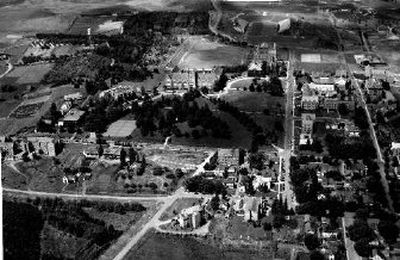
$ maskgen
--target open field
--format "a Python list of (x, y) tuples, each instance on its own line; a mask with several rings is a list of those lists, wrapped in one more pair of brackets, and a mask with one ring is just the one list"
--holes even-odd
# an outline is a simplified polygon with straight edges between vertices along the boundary
[(39, 65), (25, 66), (18, 66), (13, 69), (5, 78), (6, 81), (8, 77), (9, 78), (16, 79), (14, 83), (19, 85), (30, 84), (38, 84), (48, 72), (52, 69), (53, 65), (54, 64), (37, 64)]
[(103, 136), (112, 137), (126, 137), (130, 135), (136, 128), (136, 121), (134, 120), (118, 120), (110, 125), (107, 130), (103, 135)]
[(25, 176), (22, 175), (17, 172), (10, 167), (5, 165), (4, 164), (1, 170), (2, 170), (2, 184), (7, 188), (17, 189), (21, 190), (25, 190), (27, 189), (28, 181)]
[(100, 211), (94, 208), (85, 208), (84, 210), (92, 217), (103, 221), (108, 225), (112, 225), (116, 230), (125, 231), (127, 230), (133, 225), (143, 216), (145, 212), (129, 212), (129, 211), (122, 215), (123, 214), (118, 214), (114, 212)]
[(188, 52), (183, 56), (178, 66), (183, 69), (198, 68), (210, 69), (216, 66), (230, 66), (239, 65), (245, 63), (247, 60), (248, 51), (243, 48), (234, 46), (230, 46), (214, 42), (206, 38), (202, 37), (197, 40), (193, 39), (192, 45)]
[(271, 259), (273, 256), (264, 250), (258, 251), (242, 247), (235, 247), (225, 246), (211, 239), (199, 239), (191, 237), (184, 237), (153, 233), (155, 232), (150, 232), (133, 248), (131, 250), (125, 258), (126, 260), (131, 259), (146, 260), (144, 259), (161, 260), (165, 259), (184, 260), (188, 259), (195, 260), (206, 260), (221, 259), (238, 260), (247, 259), (251, 260), (260, 259)]
[(197, 205), (201, 204), (202, 200), (201, 199), (191, 198), (180, 198), (182, 199), (177, 199), (164, 213), (160, 218), (161, 221), (163, 221), (176, 217), (183, 209), (191, 207)]
[(29, 177), (29, 188), (36, 191), (53, 192), (61, 192), (64, 185), (62, 182), (63, 171), (59, 166), (55, 165), (53, 160), (49, 158), (41, 158), (43, 159), (27, 162), (21, 162), (16, 165), (19, 170), (27, 176)]

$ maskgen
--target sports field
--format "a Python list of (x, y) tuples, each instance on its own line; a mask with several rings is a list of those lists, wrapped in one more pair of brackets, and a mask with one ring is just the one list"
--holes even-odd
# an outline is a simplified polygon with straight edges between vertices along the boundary
[(112, 137), (126, 137), (130, 135), (136, 128), (136, 121), (134, 120), (119, 120), (110, 125), (106, 133), (102, 134), (105, 136)]
[(194, 39), (188, 52), (184, 55), (180, 61), (178, 66), (183, 69), (189, 69), (193, 68), (204, 69), (211, 69), (216, 66), (231, 66), (243, 64), (247, 61), (248, 50), (240, 47), (226, 45), (214, 42), (206, 38), (201, 38), (199, 39)]

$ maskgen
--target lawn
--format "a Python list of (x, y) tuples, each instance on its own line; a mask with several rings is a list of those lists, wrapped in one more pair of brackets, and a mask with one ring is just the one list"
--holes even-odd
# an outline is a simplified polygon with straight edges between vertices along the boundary
[(18, 78), (15, 83), (19, 85), (30, 84), (36, 84), (40, 83), (44, 76), (45, 75), (52, 69), (53, 65), (54, 64), (37, 64), (39, 65), (25, 66), (19, 66), (14, 68), (6, 77), (7, 78)]
[(244, 111), (251, 112), (261, 112), (265, 109), (269, 109), (271, 113), (272, 112), (277, 110), (284, 109), (285, 105), (285, 97), (279, 97), (271, 96), (270, 94), (262, 92), (238, 91), (233, 91), (223, 96), (224, 100), (231, 103), (235, 106)]
[(201, 199), (191, 198), (179, 198), (168, 208), (160, 218), (161, 221), (164, 221), (172, 218), (176, 216), (180, 213), (182, 209), (188, 208), (201, 203), (202, 201)]
[(227, 113), (219, 111), (214, 111), (214, 115), (219, 117), (227, 123), (231, 131), (231, 138), (227, 139), (217, 138), (213, 138), (211, 135), (197, 139), (190, 137), (189, 138), (183, 137), (173, 137), (171, 141), (173, 145), (174, 144), (179, 144), (193, 146), (217, 147), (234, 148), (243, 148), (247, 149), (250, 148), (252, 137), (251, 133), (232, 116)]
[(190, 259), (193, 260), (208, 260), (221, 259), (238, 260), (247, 259), (251, 260), (260, 259), (272, 259), (271, 253), (266, 250), (257, 250), (249, 248), (239, 247), (225, 246), (211, 239), (199, 239), (192, 237), (183, 237), (161, 234), (150, 232), (129, 252), (125, 259), (148, 260), (146, 259), (159, 260), (167, 259), (182, 260)]

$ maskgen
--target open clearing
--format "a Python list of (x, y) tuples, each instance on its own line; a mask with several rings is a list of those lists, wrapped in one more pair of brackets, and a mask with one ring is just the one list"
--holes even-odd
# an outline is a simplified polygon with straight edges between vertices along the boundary
[(234, 46), (230, 46), (215, 42), (203, 37), (199, 38), (193, 39), (191, 47), (187, 53), (183, 56), (178, 66), (183, 69), (198, 68), (211, 69), (216, 66), (232, 66), (237, 65), (244, 64), (247, 60), (248, 51), (243, 48)]
[(19, 85), (30, 84), (38, 84), (43, 79), (44, 75), (48, 73), (52, 68), (54, 64), (37, 64), (39, 65), (25, 66), (19, 66), (14, 68), (5, 78), (5, 79), (10, 78), (16, 79), (15, 83)]
[(165, 259), (184, 260), (188, 259), (195, 260), (229, 259), (231, 260), (254, 259), (272, 259), (271, 255), (265, 252), (258, 251), (247, 248), (225, 247), (210, 239), (199, 239), (191, 237), (184, 237), (162, 234), (157, 234), (153, 232), (150, 232), (129, 252), (125, 259), (144, 259), (161, 260)]
[(112, 137), (126, 137), (130, 135), (136, 128), (136, 121), (134, 120), (118, 120), (110, 125), (106, 133), (103, 134), (103, 136)]

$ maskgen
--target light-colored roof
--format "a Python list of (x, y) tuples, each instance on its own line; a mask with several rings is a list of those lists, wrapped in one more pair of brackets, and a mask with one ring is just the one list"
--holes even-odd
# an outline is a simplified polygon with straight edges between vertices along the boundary
[(63, 121), (78, 121), (84, 114), (86, 112), (75, 108), (73, 108), (67, 113), (63, 119)]
[(244, 200), (244, 204), (243, 209), (247, 211), (258, 211), (258, 208), (262, 201), (262, 199), (257, 197), (245, 197)]

